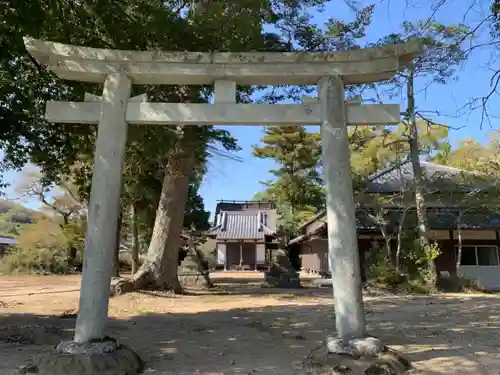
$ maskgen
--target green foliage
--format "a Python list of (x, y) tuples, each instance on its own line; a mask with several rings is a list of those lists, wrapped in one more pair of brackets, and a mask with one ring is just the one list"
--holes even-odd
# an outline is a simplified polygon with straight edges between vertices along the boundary
[(77, 200), (68, 181), (61, 181), (59, 188), (60, 192), (51, 198), (46, 197), (47, 188), (43, 184), (39, 175), (31, 176), (20, 185), (25, 186), (29, 196), (39, 200), (45, 212), (33, 211), (7, 201), (0, 205), (5, 212), (0, 215), (0, 230), (5, 232), (1, 234), (14, 235), (17, 239), (17, 244), (1, 261), (0, 272), (5, 273), (67, 273), (70, 267), (78, 264), (77, 256), (83, 254), (83, 250), (85, 227), (85, 220), (82, 216), (82, 209), (85, 205)]
[(361, 127), (351, 127), (348, 129), (350, 141), (350, 152), (351, 168), (353, 175), (353, 179), (357, 181), (361, 181), (371, 175), (395, 162), (397, 158), (397, 150), (395, 150), (396, 143), (392, 139), (392, 129), (388, 127), (372, 127), (365, 126)]
[[(0, 98), (4, 98), (0, 115), (2, 148), (5, 152), (4, 165), (20, 167), (30, 160), (42, 167), (43, 175), (48, 181), (58, 181), (63, 174), (74, 174), (82, 196), (88, 196), (90, 189), (93, 143), (95, 139), (95, 127), (73, 125), (55, 127), (43, 120), (45, 100), (71, 99), (82, 100), (83, 91), (99, 93), (99, 87), (63, 82), (54, 77), (51, 73), (39, 68), (25, 52), (22, 40), (24, 35), (79, 45), (97, 47), (126, 49), (203, 50), (238, 48), (237, 44), (222, 46), (228, 39), (246, 45), (249, 31), (247, 22), (242, 28), (225, 30), (226, 38), (209, 36), (203, 30), (212, 22), (199, 16), (194, 5), (189, 2), (176, 4), (157, 1), (123, 0), (87, 2), (74, 4), (66, 1), (49, 4), (36, 0), (28, 4), (6, 5), (7, 12), (4, 18), (2, 34), (9, 37), (2, 40), (0, 67), (1, 76)], [(157, 172), (163, 169), (167, 155), (177, 136), (172, 127), (130, 127), (127, 161), (141, 169), (125, 168), (125, 180), (136, 179), (135, 190), (144, 192), (151, 175), (160, 178)], [(195, 142), (201, 164), (205, 163), (209, 150), (207, 144), (218, 144), (227, 149), (235, 149), (235, 140), (225, 131), (206, 127), (190, 127), (182, 138), (192, 146)], [(146, 92), (150, 100), (171, 102), (187, 100), (201, 102), (209, 100), (210, 90), (199, 88), (185, 90), (169, 87), (136, 87), (139, 92)], [(235, 11), (224, 15), (213, 11), (213, 19), (219, 26), (242, 21)], [(216, 43), (210, 49), (207, 43)], [(126, 193), (132, 193), (132, 187)]]
[(274, 198), (271, 193), (267, 190), (263, 190), (265, 191), (258, 192), (255, 194), (254, 195), (252, 198), (253, 201), (272, 201)]
[(413, 264), (420, 268), (425, 268), (427, 264), (428, 260), (435, 260), (441, 253), (437, 242), (433, 242), (429, 248), (428, 251), (424, 251), (416, 242), (410, 250), (405, 253), (407, 259), (411, 260)]
[[(233, 4), (211, 2), (203, 13), (195, 2), (171, 2), (132, 0), (121, 0), (74, 3), (67, 1), (51, 4), (36, 0), (28, 4), (7, 5), (1, 35), (10, 37), (1, 40), (0, 76), (0, 144), (5, 153), (4, 164), (10, 167), (21, 167), (29, 160), (42, 168), (38, 198), (44, 199), (48, 189), (68, 178), (78, 189), (74, 193), (83, 203), (89, 198), (92, 174), (95, 126), (59, 125), (55, 127), (44, 120), (45, 100), (82, 100), (84, 91), (98, 94), (101, 87), (64, 82), (38, 66), (25, 51), (22, 39), (24, 35), (66, 43), (95, 47), (144, 50), (248, 50), (262, 47), (260, 16), (255, 1)], [(129, 126), (124, 173), (123, 211), (133, 202), (138, 208), (137, 218), (144, 238), (151, 231), (169, 156), (183, 148), (196, 155), (196, 166), (193, 174), (187, 208), (186, 226), (207, 227), (209, 213), (204, 210), (203, 202), (197, 192), (208, 158), (215, 153), (224, 153), (219, 149), (232, 151), (237, 149), (236, 140), (226, 131), (207, 126), (182, 129), (174, 127), (141, 127)], [(149, 101), (176, 102), (207, 102), (211, 94), (211, 89), (204, 87), (134, 86), (134, 94), (147, 93)], [(50, 208), (63, 217), (63, 231), (68, 235), (68, 247), (81, 247), (84, 223), (72, 222), (68, 205), (59, 198), (50, 202)], [(249, 90), (241, 89), (240, 99), (245, 100), (244, 96)], [(275, 48), (278, 43), (270, 43), (269, 48)]]
[[(312, 218), (324, 204), (323, 182), (321, 176), (321, 155), (319, 133), (308, 133), (301, 127), (284, 127), (284, 128), (270, 127), (262, 139), (263, 146), (254, 146), (254, 154), (258, 157), (271, 159), (278, 163), (279, 168), (269, 171), (276, 177), (272, 180), (265, 182), (267, 188), (253, 199), (276, 200), (281, 217), (291, 231), (302, 223)], [(371, 175), (382, 169), (408, 158), (410, 153), (406, 126), (401, 124), (396, 127), (357, 127), (349, 129), (351, 162), (351, 171), (357, 188), (362, 189), (364, 181)], [(447, 147), (448, 127), (436, 125), (430, 126), (424, 121), (417, 121), (420, 134), (419, 147), (422, 156), (430, 156)], [(374, 196), (376, 203), (383, 204), (402, 202), (412, 190), (410, 189), (397, 196)]]
[(372, 249), (367, 271), (367, 277), (370, 283), (382, 288), (387, 288), (390, 292), (416, 294), (425, 294), (429, 293), (429, 288), (426, 286), (424, 278), (418, 273), (411, 273), (407, 270), (403, 271), (399, 271), (395, 269), (392, 262), (384, 253), (382, 249)]
[(4, 214), (3, 214), (1, 215), (0, 216), (0, 236), (14, 236), (18, 234), (21, 226), (21, 224), (13, 222), (11, 222), (9, 217)]
[[(409, 158), (410, 148), (408, 136), (408, 132), (406, 124), (401, 124), (394, 127), (356, 127), (349, 129), (351, 160), (351, 166), (354, 180), (361, 181), (373, 174), (396, 163), (399, 163)], [(428, 157), (446, 149), (449, 145), (448, 140), (448, 127), (441, 125), (434, 125), (430, 126), (426, 121), (421, 120), (416, 123), (418, 128), (419, 136), (419, 151), (421, 156)]]
[(405, 274), (400, 272), (396, 272), (393, 266), (391, 261), (382, 249), (377, 248), (373, 248), (371, 251), (371, 255), (369, 259), (367, 259), (367, 278), (381, 284), (392, 285), (396, 285), (401, 283), (406, 280)]
[(491, 6), (491, 9), (493, 17), (493, 30), (492, 34), (496, 36), (499, 31), (500, 33), (500, 0), (493, 0), (493, 2)]
[[(44, 120), (44, 105), (47, 100), (82, 100), (84, 91), (98, 94), (101, 87), (64, 82), (36, 64), (24, 49), (22, 37), (26, 35), (70, 44), (119, 49), (202, 51), (285, 51), (294, 49), (307, 51), (348, 49), (358, 47), (354, 39), (364, 37), (366, 26), (370, 23), (373, 6), (358, 9), (352, 21), (329, 19), (324, 28), (312, 26), (312, 6), (319, 10), (329, 0), (269, 1), (245, 0), (237, 2), (217, 1), (170, 1), (121, 0), (84, 2), (61, 1), (49, 3), (39, 0), (17, 4), (10, 0), (5, 3), (4, 21), (0, 27), (1, 42), (0, 69), (0, 141), (5, 155), (4, 166), (20, 168), (30, 160), (42, 168), (42, 176), (48, 182), (59, 183), (63, 177), (71, 177), (83, 201), (88, 199), (92, 174), (92, 155), (95, 139), (95, 126), (59, 125), (55, 127)], [(125, 164), (122, 212), (132, 203), (136, 204), (139, 227), (146, 233), (150, 230), (168, 160), (172, 155), (193, 154), (196, 158), (184, 226), (206, 227), (208, 215), (197, 192), (197, 182), (204, 173), (208, 158), (212, 155), (237, 150), (236, 140), (227, 132), (210, 126), (198, 127), (138, 127), (130, 126)], [(208, 102), (213, 90), (209, 87), (135, 86), (133, 95), (146, 92), (150, 101), (173, 102)], [(246, 87), (238, 87), (238, 102), (248, 102), (253, 89)], [(295, 88), (286, 91), (286, 97), (303, 92), (303, 88)], [(276, 33), (264, 31), (267, 25), (273, 25)], [(270, 95), (265, 100), (279, 100), (280, 96)], [(305, 204), (302, 211), (313, 210)], [(293, 214), (297, 212), (293, 202)]]
[(291, 230), (298, 225), (312, 217), (324, 204), (324, 196), (319, 168), (321, 152), (319, 133), (308, 133), (303, 126), (294, 125), (271, 127), (265, 127), (265, 136), (261, 139), (263, 146), (253, 145), (253, 153), (255, 157), (270, 159), (276, 162), (278, 167), (270, 171), (274, 176), (273, 180), (263, 182), (266, 187), (266, 195), (276, 202), (286, 229)]
[[(21, 37), (25, 35), (73, 44), (107, 48), (152, 50), (232, 51), (284, 51), (293, 48), (316, 49), (321, 47), (303, 37), (311, 19), (308, 13), (311, 6), (320, 6), (328, 1), (321, 0), (283, 1), (264, 1), (246, 0), (239, 2), (214, 1), (206, 2), (171, 2), (132, 0), (122, 0), (86, 2), (74, 4), (66, 1), (47, 4), (38, 0), (7, 13), (5, 26), (11, 38), (3, 42), (2, 64), (7, 68), (2, 76), (8, 84), (3, 86), (2, 94), (13, 100), (6, 105), (5, 117), (0, 116), (0, 124), (9, 131), (1, 136), (6, 153), (5, 164), (20, 167), (29, 159), (41, 167), (46, 181), (59, 183), (63, 176), (70, 176), (79, 189), (79, 195), (84, 200), (88, 199), (92, 174), (92, 155), (95, 138), (95, 127), (73, 125), (54, 127), (43, 120), (43, 107), (46, 100), (72, 99), (81, 100), (84, 91), (99, 93), (100, 87), (62, 82), (48, 72), (36, 66), (24, 50)], [(168, 170), (167, 160), (174, 155), (193, 154), (196, 158), (184, 226), (208, 227), (208, 215), (198, 194), (197, 182), (204, 173), (208, 158), (238, 149), (235, 139), (226, 131), (207, 126), (201, 127), (140, 127), (130, 126), (125, 164), (122, 212), (132, 203), (137, 204), (139, 225), (146, 236), (151, 229), (164, 175)], [(134, 86), (134, 94), (146, 92), (150, 101), (175, 102), (208, 102), (212, 93), (211, 87)], [(360, 35), (371, 14), (371, 9), (361, 11), (353, 23), (329, 21), (329, 27), (337, 33)], [(287, 39), (292, 29), (292, 38), (300, 41), (294, 45), (280, 35), (263, 31), (265, 24), (273, 24)], [(306, 33), (317, 40), (322, 34), (324, 47), (333, 36), (320, 29)], [(246, 102), (253, 91), (249, 88), (239, 87), (238, 101)], [(21, 145), (18, 139), (27, 139)], [(41, 104), (35, 108), (32, 103)]]
[(478, 141), (469, 137), (458, 141), (458, 146), (443, 155), (438, 155), (435, 160), (442, 164), (467, 170), (481, 173), (492, 178), (498, 178), (500, 175), (500, 131), (497, 129), (488, 133), (488, 142), (483, 145)]
[(209, 217), (210, 219), (210, 212), (205, 210), (203, 199), (197, 192), (197, 187), (193, 185), (190, 185), (186, 206), (183, 225), (184, 228), (191, 228), (193, 227), (197, 230), (206, 230), (210, 228)]
[(25, 225), (33, 222), (37, 219), (43, 215), (35, 211), (26, 208), (20, 205), (10, 201), (4, 201), (0, 201), (0, 235), (13, 236), (19, 234), (19, 230)]
[(446, 25), (436, 22), (431, 22), (427, 19), (413, 22), (406, 21), (402, 23), (402, 33), (393, 33), (379, 40), (378, 45), (402, 43), (419, 38), (423, 42), (424, 49), (423, 53), (412, 62), (406, 73), (402, 73), (393, 77), (389, 82), (399, 88), (404, 86), (409, 75), (408, 72), (416, 77), (425, 77), (429, 84), (433, 83), (444, 84), (452, 77), (459, 63), (465, 60), (467, 55), (462, 47), (463, 43), (467, 40), (471, 33), (471, 31), (468, 26), (463, 24), (451, 25)]
[(66, 245), (68, 249), (73, 249), (82, 256), (83, 256), (85, 236), (86, 225), (86, 221), (82, 220), (75, 220), (65, 224), (61, 225), (61, 229), (66, 239)]
[(409, 274), (416, 280), (419, 280), (427, 284), (428, 280), (434, 277), (433, 270), (429, 269), (429, 265), (430, 261), (434, 261), (441, 253), (437, 242), (432, 242), (426, 247), (421, 246), (420, 239), (412, 237), (403, 254), (403, 262), (406, 266)]
[[(300, 36), (311, 20), (310, 7), (323, 5), (327, 0), (304, 0), (291, 2), (287, 0), (269, 1), (246, 0), (237, 2), (213, 1), (200, 3), (196, 1), (164, 1), (122, 0), (84, 2), (62, 1), (49, 3), (39, 0), (19, 3), (9, 0), (4, 5), (3, 21), (0, 27), (1, 40), (0, 73), (2, 108), (0, 115), (0, 137), (5, 155), (4, 164), (21, 168), (29, 159), (40, 165), (49, 179), (56, 179), (62, 170), (66, 170), (83, 158), (87, 161), (93, 147), (95, 127), (71, 125), (54, 127), (43, 120), (45, 100), (82, 99), (84, 91), (99, 93), (100, 87), (64, 82), (35, 64), (24, 49), (22, 37), (26, 35), (70, 44), (119, 49), (197, 51), (221, 51), (286, 50), (291, 48), (291, 41), (282, 40), (281, 35), (262, 31), (267, 23), (273, 25), (287, 37), (291, 35), (303, 49), (320, 48)], [(173, 146), (176, 136), (175, 127), (131, 127), (129, 134), (130, 142), (147, 158), (164, 159), (167, 151)], [(175, 102), (179, 101), (206, 102), (211, 94), (211, 87), (184, 87), (134, 86), (138, 93), (146, 93), (151, 101)], [(223, 148), (232, 149), (227, 132), (207, 126), (187, 128), (182, 138), (192, 145), (194, 141), (203, 150), (207, 142), (220, 143)], [(252, 90), (240, 86), (239, 101), (247, 101)], [(309, 35), (323, 34), (325, 42), (331, 39), (320, 29)], [(362, 23), (356, 22), (352, 26), (360, 29)], [(343, 32), (351, 25), (344, 25)], [(160, 159), (156, 164), (165, 165)]]
[(17, 238), (17, 244), (4, 257), (0, 259), (0, 274), (15, 274), (38, 273), (42, 274), (51, 273), (59, 274), (68, 272), (67, 253), (68, 243), (65, 235), (59, 225), (48, 219), (42, 219), (34, 223), (26, 225), (20, 232)]

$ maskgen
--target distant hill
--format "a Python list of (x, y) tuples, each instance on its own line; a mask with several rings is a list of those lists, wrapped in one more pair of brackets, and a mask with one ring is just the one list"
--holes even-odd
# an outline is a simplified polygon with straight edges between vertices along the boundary
[(4, 200), (0, 200), (0, 236), (16, 236), (21, 225), (26, 224), (30, 224), (43, 215), (38, 211), (27, 208), (20, 204), (12, 201)]

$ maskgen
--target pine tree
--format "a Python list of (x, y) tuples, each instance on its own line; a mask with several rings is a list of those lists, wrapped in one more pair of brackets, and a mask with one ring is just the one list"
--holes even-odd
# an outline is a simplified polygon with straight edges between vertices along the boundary
[(324, 194), (322, 186), (322, 179), (319, 166), (321, 155), (319, 133), (309, 133), (303, 126), (295, 125), (272, 127), (265, 127), (265, 136), (261, 139), (263, 146), (253, 146), (254, 156), (274, 160), (279, 167), (270, 171), (276, 178), (262, 183), (266, 186), (266, 193), (276, 201), (283, 221), (287, 222), (286, 227), (291, 230), (304, 221), (308, 219), (324, 206)]

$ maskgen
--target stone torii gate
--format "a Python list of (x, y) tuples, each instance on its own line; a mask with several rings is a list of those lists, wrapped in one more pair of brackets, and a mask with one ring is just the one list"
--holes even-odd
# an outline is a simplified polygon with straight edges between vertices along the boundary
[[(147, 125), (278, 125), (285, 124), (320, 125), (327, 201), (329, 254), (334, 288), (337, 336), (327, 342), (330, 353), (351, 352), (359, 349), (358, 341), (366, 337), (358, 257), (354, 202), (350, 170), (347, 125), (386, 125), (400, 123), (399, 105), (367, 105), (344, 101), (344, 85), (369, 83), (388, 79), (420, 53), (421, 46), (419, 42), (333, 53), (215, 53), (181, 52), (145, 52), (87, 48), (25, 38), (26, 49), (41, 64), (46, 66), (62, 79), (91, 83), (105, 84), (102, 96), (86, 95), (84, 102), (47, 102), (46, 118), (53, 123), (98, 124), (98, 135), (96, 145), (80, 298), (80, 305), (74, 341), (59, 347), (60, 352), (73, 353), (104, 352), (94, 341), (104, 338), (108, 312), (108, 294), (122, 180), (122, 171), (128, 124)], [(318, 85), (318, 99), (309, 98), (300, 104), (236, 104), (236, 84), (245, 85)], [(144, 95), (130, 98), (132, 84), (177, 85), (214, 85), (215, 104), (149, 103)], [(375, 346), (381, 348), (379, 341)]]

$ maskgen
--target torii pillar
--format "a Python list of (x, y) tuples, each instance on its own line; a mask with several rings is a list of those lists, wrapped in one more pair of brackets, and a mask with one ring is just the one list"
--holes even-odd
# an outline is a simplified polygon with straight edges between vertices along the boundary
[[(358, 258), (354, 201), (350, 171), (347, 125), (386, 125), (400, 123), (399, 105), (367, 105), (344, 102), (344, 85), (367, 83), (389, 79), (422, 50), (420, 42), (334, 53), (241, 53), (149, 52), (117, 51), (72, 46), (25, 38), (25, 45), (31, 55), (63, 79), (105, 84), (101, 101), (47, 103), (46, 118), (55, 123), (78, 123), (99, 124), (96, 148), (90, 211), (85, 244), (85, 254), (79, 315), (74, 341), (59, 346), (59, 352), (81, 355), (93, 354), (92, 358), (104, 361), (111, 355), (117, 357), (115, 374), (119, 375), (132, 374), (135, 369), (119, 367), (131, 354), (105, 337), (110, 276), (115, 238), (117, 207), (120, 194), (122, 164), (128, 124), (145, 125), (276, 125), (287, 124), (320, 125), (327, 201), (329, 253), (334, 293), (336, 335), (327, 338), (326, 347), (335, 360), (332, 365), (312, 356), (309, 362), (337, 371), (346, 354), (374, 359), (369, 366), (383, 366), (379, 360), (380, 354), (389, 355), (379, 339), (367, 337)], [(129, 99), (131, 84), (215, 85), (215, 104), (151, 103)], [(235, 104), (236, 85), (318, 85), (319, 99), (298, 104)], [(395, 358), (399, 370), (404, 369), (404, 362)], [(52, 368), (48, 373), (59, 375)]]

